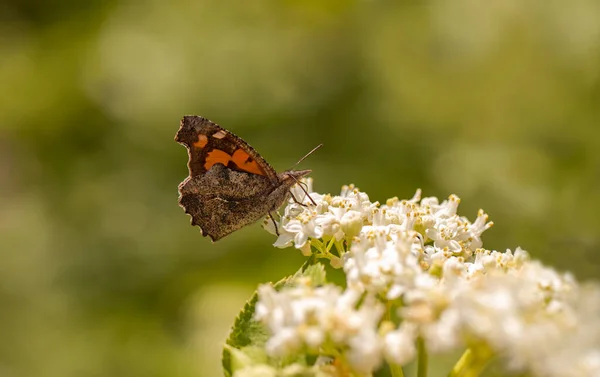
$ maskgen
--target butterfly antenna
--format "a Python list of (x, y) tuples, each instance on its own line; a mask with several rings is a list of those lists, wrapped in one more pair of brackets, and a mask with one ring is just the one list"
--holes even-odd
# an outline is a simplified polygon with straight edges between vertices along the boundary
[(323, 144), (321, 143), (315, 147), (303, 157), (291, 168), (293, 168), (300, 164), (303, 161), (309, 156), (317, 150), (323, 146)]
[[(297, 179), (292, 175), (290, 175), (296, 182), (309, 199), (312, 203), (313, 205), (317, 206), (317, 204), (312, 198), (309, 194), (307, 190), (304, 186), (305, 184)], [(292, 169), (298, 165), (314, 152), (323, 146), (323, 142), (315, 147), (310, 151), (295, 164), (292, 168)]]

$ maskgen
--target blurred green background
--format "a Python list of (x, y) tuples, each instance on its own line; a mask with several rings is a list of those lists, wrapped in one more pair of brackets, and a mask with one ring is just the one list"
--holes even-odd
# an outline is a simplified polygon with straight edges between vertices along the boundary
[(277, 170), (285, 170), (319, 142), (325, 146), (301, 165), (313, 169), (316, 191), (338, 193), (342, 184), (354, 183), (380, 203), (393, 196), (411, 198), (416, 188), (444, 199), (453, 192), (463, 199), (459, 212), (473, 220), (479, 207), (485, 209), (497, 225), (484, 235), (485, 247), (500, 250), (522, 246), (537, 258), (586, 280), (600, 276), (600, 4), (597, 0), (385, 1), (260, 0), (256, 1), (65, 1), (8, 0), (0, 3), (0, 233), (2, 256), (0, 269), (0, 376), (218, 376), (221, 347), (236, 314), (258, 284), (292, 274), (304, 260), (297, 250), (272, 248), (273, 237), (254, 224), (214, 244), (202, 237), (177, 204), (177, 184), (187, 176), (185, 148), (172, 141), (183, 114), (204, 115), (249, 141)]

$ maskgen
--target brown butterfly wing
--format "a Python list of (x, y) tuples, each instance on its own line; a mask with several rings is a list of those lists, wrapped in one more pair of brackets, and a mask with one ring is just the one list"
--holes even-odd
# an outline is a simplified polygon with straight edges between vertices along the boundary
[(180, 195), (179, 203), (191, 217), (191, 224), (200, 226), (203, 236), (209, 235), (214, 242), (236, 230), (237, 230), (258, 220), (272, 209), (274, 199), (281, 200), (277, 205), (281, 204), (285, 198), (282, 194), (280, 198), (272, 198), (272, 193), (278, 192), (277, 188), (274, 189), (267, 177), (233, 170), (228, 168), (221, 164), (217, 164), (204, 175), (189, 177), (179, 186)]
[(265, 176), (275, 185), (279, 182), (276, 171), (249, 145), (240, 138), (207, 119), (199, 116), (184, 116), (181, 121), (180, 127), (174, 139), (187, 148), (189, 156), (188, 166), (190, 177), (204, 174), (215, 164), (220, 163), (233, 170)]

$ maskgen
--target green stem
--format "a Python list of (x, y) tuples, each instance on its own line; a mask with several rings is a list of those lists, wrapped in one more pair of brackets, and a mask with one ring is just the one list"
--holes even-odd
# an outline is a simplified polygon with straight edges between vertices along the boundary
[(327, 243), (325, 243), (319, 240), (313, 239), (311, 241), (311, 247), (315, 249), (317, 253), (313, 253), (317, 259), (326, 259), (330, 260), (332, 256), (332, 254), (328, 251), (331, 247), (331, 242)]
[[(392, 377), (404, 377), (403, 368), (399, 365), (390, 363), (389, 366), (391, 374)], [(390, 321), (392, 320), (392, 316), (393, 304), (390, 300), (386, 302), (387, 309), (384, 316), (384, 320), (386, 321)]]
[(347, 249), (346, 251), (343, 245), (343, 242), (341, 241), (336, 240), (336, 241), (335, 245), (338, 253), (338, 256), (341, 257), (347, 252)]
[(463, 354), (454, 366), (452, 370), (449, 374), (448, 377), (459, 377), (462, 373), (463, 369), (464, 369), (469, 365), (473, 363), (474, 356), (472, 351), (469, 347)]
[(317, 252), (317, 254), (319, 254), (323, 253), (323, 245), (321, 241), (319, 240), (313, 239), (309, 240), (312, 249), (313, 247)]
[(480, 349), (475, 352), (472, 348), (468, 348), (457, 362), (447, 377), (479, 377), (483, 371), (487, 367), (493, 355), (490, 349)]
[(333, 236), (329, 242), (328, 242), (325, 250), (327, 254), (331, 254), (331, 250), (333, 246), (335, 243), (335, 239)]
[(397, 327), (397, 325), (393, 320), (394, 316), (392, 311), (395, 310), (394, 303), (395, 302), (387, 300), (381, 296), (380, 300), (383, 301), (386, 307), (385, 314), (384, 312), (383, 320), (392, 323), (394, 327)]
[(391, 375), (393, 377), (404, 377), (404, 375), (403, 370), (401, 366), (396, 364), (390, 364), (389, 367), (390, 367)]
[(417, 366), (418, 364), (417, 377), (427, 377), (428, 371), (428, 354), (423, 339), (419, 338), (417, 341), (418, 357)]

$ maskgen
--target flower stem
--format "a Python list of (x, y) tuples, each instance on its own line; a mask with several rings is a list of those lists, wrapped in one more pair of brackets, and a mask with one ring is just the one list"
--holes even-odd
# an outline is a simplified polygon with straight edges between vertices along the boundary
[(468, 348), (463, 354), (454, 366), (452, 370), (449, 374), (448, 377), (457, 377), (461, 375), (464, 368), (468, 365), (472, 363), (474, 358), (473, 354), (472, 349)]
[(401, 366), (397, 364), (390, 364), (389, 367), (390, 367), (391, 375), (393, 377), (404, 377), (404, 375), (403, 370)]
[(426, 377), (428, 373), (428, 354), (423, 339), (419, 338), (417, 341), (418, 357), (417, 366), (418, 364), (417, 377)]
[(348, 251), (346, 249), (345, 251), (344, 245), (342, 241), (337, 241), (337, 239), (335, 245), (338, 252), (338, 256), (341, 257)]
[(476, 377), (480, 376), (482, 372), (488, 364), (492, 355), (492, 354), (488, 349), (481, 352), (474, 352), (473, 348), (468, 348), (457, 362), (450, 373), (449, 372), (448, 377)]
[(331, 253), (330, 251), (335, 243), (335, 237), (332, 237), (329, 241), (326, 246), (325, 252), (328, 254), (332, 254)]
[[(391, 374), (392, 377), (404, 377), (403, 369), (400, 365), (392, 363), (390, 363), (389, 366)], [(387, 309), (385, 312), (384, 316), (384, 320), (387, 321), (392, 321), (392, 316), (393, 304), (390, 300), (386, 302)]]

